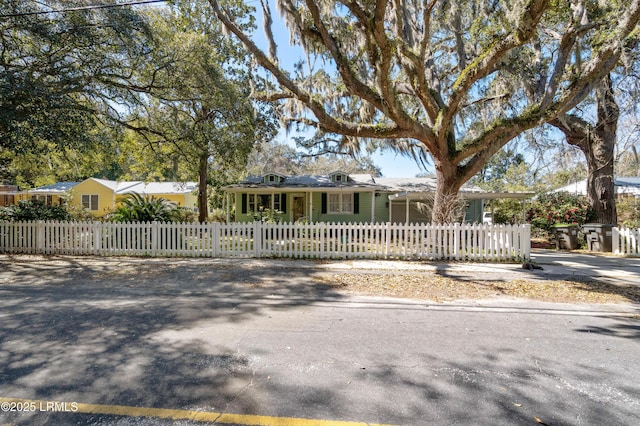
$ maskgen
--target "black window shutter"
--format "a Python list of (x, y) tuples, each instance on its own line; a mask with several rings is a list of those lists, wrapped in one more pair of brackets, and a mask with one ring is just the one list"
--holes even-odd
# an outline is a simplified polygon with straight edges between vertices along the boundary
[(354, 214), (359, 214), (359, 192), (358, 194), (357, 192), (353, 194), (353, 200), (354, 204), (353, 208)]
[(288, 194), (284, 193), (280, 195), (281, 201), (281, 211), (284, 213), (286, 213), (286, 209), (287, 195)]
[(246, 214), (247, 212), (247, 193), (242, 193), (241, 206), (241, 210), (242, 214)]
[(322, 214), (326, 214), (327, 212), (327, 193), (321, 193), (321, 210)]

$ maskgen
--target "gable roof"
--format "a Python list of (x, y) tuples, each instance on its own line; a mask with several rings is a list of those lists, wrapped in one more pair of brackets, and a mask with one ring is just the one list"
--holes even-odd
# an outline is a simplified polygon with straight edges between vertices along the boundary
[[(280, 188), (284, 189), (305, 188), (364, 188), (377, 189), (381, 191), (396, 192), (433, 192), (436, 187), (436, 178), (375, 178), (368, 174), (348, 174), (341, 172), (334, 172), (327, 175), (296, 175), (284, 176), (284, 181), (276, 183), (265, 183), (263, 177), (272, 173), (261, 176), (250, 176), (237, 184), (224, 187), (226, 189), (249, 188)], [(485, 192), (481, 188), (468, 184), (464, 184), (461, 192)], [(330, 178), (338, 174), (344, 174), (348, 176), (348, 181), (335, 182)]]
[(155, 182), (133, 181), (115, 181), (93, 178), (88, 178), (98, 183), (111, 189), (117, 195), (135, 193), (152, 195), (157, 194), (183, 194), (190, 193), (197, 189), (197, 182)]
[(241, 182), (223, 187), (228, 190), (241, 189), (279, 188), (280, 189), (313, 189), (322, 188), (326, 189), (335, 188), (353, 188), (382, 189), (382, 186), (375, 183), (374, 179), (369, 174), (361, 174), (347, 175), (349, 180), (334, 182), (331, 177), (336, 174), (334, 173), (327, 175), (288, 175), (290, 176), (278, 175), (284, 178), (281, 182), (265, 182), (263, 177), (276, 173), (266, 173), (265, 175), (259, 176), (249, 176)]
[[(432, 177), (410, 178), (375, 178), (368, 174), (347, 174), (348, 180), (335, 182), (332, 178), (335, 174), (344, 172), (336, 172), (326, 175), (296, 175), (284, 176), (285, 179), (280, 182), (265, 182), (263, 177), (273, 173), (268, 173), (261, 176), (250, 176), (238, 183), (222, 187), (223, 191), (238, 192), (243, 190), (256, 191), (271, 189), (299, 191), (351, 190), (364, 189), (393, 194), (389, 196), (395, 200), (412, 199), (420, 199), (435, 191), (436, 187), (436, 179)], [(526, 199), (536, 194), (532, 192), (488, 192), (472, 184), (465, 183), (459, 193), (467, 199), (487, 199), (510, 198)]]
[(154, 194), (181, 194), (190, 193), (196, 190), (199, 185), (195, 182), (147, 182), (149, 183), (141, 182), (136, 182), (135, 185), (121, 188), (116, 191), (116, 194), (122, 194), (136, 192), (136, 193), (153, 195)]
[(68, 191), (78, 184), (80, 182), (58, 182), (50, 185), (46, 185), (29, 190), (28, 193), (33, 194), (60, 194), (64, 193)]

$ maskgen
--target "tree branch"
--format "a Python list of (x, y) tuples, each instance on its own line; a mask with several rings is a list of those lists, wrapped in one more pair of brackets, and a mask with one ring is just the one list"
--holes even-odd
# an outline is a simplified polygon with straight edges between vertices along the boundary
[(514, 48), (522, 45), (532, 37), (541, 18), (548, 5), (548, 0), (529, 0), (528, 4), (523, 9), (516, 29), (506, 36), (492, 45), (462, 71), (452, 88), (453, 92), (447, 105), (440, 113), (434, 127), (436, 132), (440, 134), (439, 143), (441, 149), (446, 150), (447, 141), (445, 137), (447, 132), (442, 130), (448, 129), (452, 122), (454, 116), (458, 113), (461, 102), (469, 92), (473, 84), (493, 71), (497, 62), (508, 52)]

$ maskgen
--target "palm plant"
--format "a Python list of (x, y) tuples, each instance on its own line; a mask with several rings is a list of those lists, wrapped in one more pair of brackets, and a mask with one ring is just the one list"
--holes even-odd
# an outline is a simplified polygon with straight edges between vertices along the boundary
[(173, 203), (164, 198), (157, 198), (153, 196), (132, 193), (122, 201), (122, 205), (118, 207), (110, 217), (111, 220), (118, 222), (170, 222), (175, 221), (178, 215), (178, 207)]

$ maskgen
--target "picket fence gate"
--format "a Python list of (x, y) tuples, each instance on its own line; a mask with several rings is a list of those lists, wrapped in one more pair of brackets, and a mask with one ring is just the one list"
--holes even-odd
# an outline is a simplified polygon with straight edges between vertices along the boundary
[(614, 254), (617, 254), (631, 256), (640, 256), (640, 229), (635, 229), (620, 227), (614, 227), (612, 230), (612, 250)]
[(517, 225), (450, 224), (442, 225), (419, 224), (365, 223), (356, 224), (336, 223), (285, 223), (275, 224), (258, 222), (248, 223), (165, 223), (51, 222), (38, 221), (34, 222), (0, 222), (0, 252), (13, 253), (120, 256), (239, 257), (277, 257), (331, 259), (348, 258), (426, 260), (491, 261), (519, 261), (530, 259), (530, 225)]

